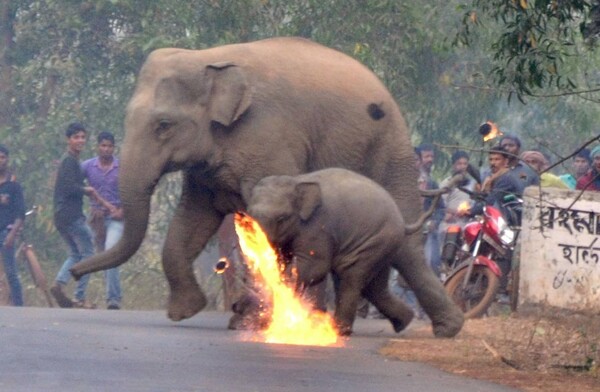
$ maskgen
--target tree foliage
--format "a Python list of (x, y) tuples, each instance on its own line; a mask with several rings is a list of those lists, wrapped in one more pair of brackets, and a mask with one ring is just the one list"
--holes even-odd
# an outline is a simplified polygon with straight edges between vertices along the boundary
[(586, 52), (594, 47), (594, 40), (599, 31), (600, 21), (598, 13), (598, 4), (582, 0), (474, 0), (469, 4), (464, 4), (460, 7), (464, 12), (462, 28), (457, 35), (455, 42), (469, 45), (473, 43), (475, 33), (482, 28), (492, 31), (495, 36), (491, 41), (489, 47), (494, 59), (494, 65), (491, 71), (496, 83), (501, 86), (507, 86), (509, 97), (514, 93), (522, 101), (528, 96), (538, 95), (542, 90), (548, 90), (552, 93), (586, 93), (599, 91), (597, 83), (591, 86), (585, 84), (586, 80), (580, 72), (586, 72), (578, 67), (573, 67), (573, 63), (585, 61)]

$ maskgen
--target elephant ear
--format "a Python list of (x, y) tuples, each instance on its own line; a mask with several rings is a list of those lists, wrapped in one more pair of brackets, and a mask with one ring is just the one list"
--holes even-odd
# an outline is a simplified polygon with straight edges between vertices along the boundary
[(298, 183), (295, 187), (298, 212), (301, 220), (305, 221), (309, 219), (315, 211), (321, 204), (321, 189), (319, 184), (314, 182), (308, 182), (304, 183)]
[(224, 126), (229, 126), (234, 122), (249, 108), (252, 98), (252, 90), (246, 74), (242, 68), (230, 62), (224, 62), (211, 64), (207, 66), (207, 72), (211, 85), (208, 107), (208, 114), (210, 119)]
[(245, 178), (241, 180), (240, 187), (240, 192), (243, 200), (246, 205), (249, 203), (252, 193), (253, 189), (256, 184), (256, 181), (252, 179), (246, 178)]

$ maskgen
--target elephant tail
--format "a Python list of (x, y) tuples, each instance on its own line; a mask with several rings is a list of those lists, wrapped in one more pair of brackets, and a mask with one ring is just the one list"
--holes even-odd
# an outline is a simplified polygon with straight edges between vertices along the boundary
[(433, 197), (432, 203), (428, 210), (423, 213), (416, 221), (410, 224), (405, 224), (405, 235), (410, 235), (415, 233), (420, 230), (423, 225), (431, 216), (435, 211), (437, 209), (442, 195), (448, 192), (462, 182), (465, 178), (465, 176), (461, 174), (456, 174), (451, 180), (448, 185), (443, 188), (431, 190), (421, 190), (420, 192), (422, 197)]
[(434, 198), (429, 209), (422, 214), (420, 216), (416, 221), (410, 224), (405, 224), (405, 235), (410, 235), (415, 233), (420, 230), (423, 225), (431, 216), (437, 208), (442, 195), (445, 192), (438, 192), (434, 197)]

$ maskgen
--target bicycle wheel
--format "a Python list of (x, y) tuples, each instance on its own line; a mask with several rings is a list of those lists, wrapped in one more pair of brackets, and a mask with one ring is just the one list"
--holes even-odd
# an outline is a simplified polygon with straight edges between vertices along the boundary
[(466, 318), (477, 318), (483, 315), (494, 300), (498, 290), (500, 282), (496, 274), (490, 269), (484, 266), (478, 265), (474, 265), (471, 275), (466, 287), (463, 287), (468, 268), (463, 268), (446, 281), (445, 287), (447, 292), (453, 300), (462, 310)]
[(50, 295), (47, 280), (45, 275), (38, 260), (37, 256), (34, 251), (32, 245), (25, 245), (23, 254), (27, 263), (28, 268), (33, 279), (35, 285), (44, 295), (49, 307), (54, 307)]

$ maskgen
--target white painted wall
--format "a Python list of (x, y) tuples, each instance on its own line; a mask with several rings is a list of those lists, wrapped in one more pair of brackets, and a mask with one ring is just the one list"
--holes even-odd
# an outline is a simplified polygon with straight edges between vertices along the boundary
[(530, 187), (525, 190), (521, 238), (519, 297), (519, 303), (541, 303), (576, 310), (600, 311), (600, 192), (584, 192), (547, 188), (543, 188), (541, 194), (539, 187)]

